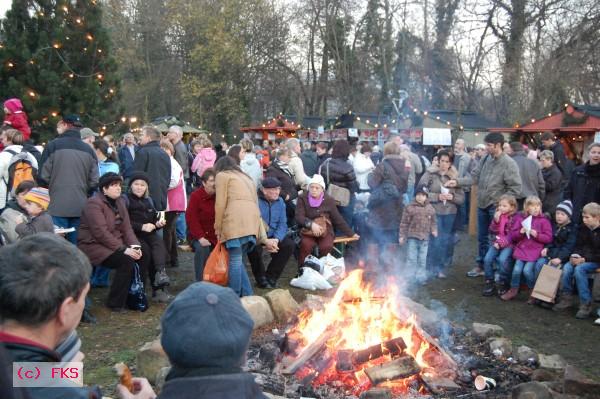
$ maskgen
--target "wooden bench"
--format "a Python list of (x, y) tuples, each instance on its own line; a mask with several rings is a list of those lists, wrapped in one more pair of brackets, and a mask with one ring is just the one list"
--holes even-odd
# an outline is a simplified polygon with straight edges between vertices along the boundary
[(335, 238), (333, 242), (333, 250), (341, 257), (345, 256), (344, 255), (345, 248), (346, 244), (359, 240), (359, 238), (344, 236), (335, 237)]

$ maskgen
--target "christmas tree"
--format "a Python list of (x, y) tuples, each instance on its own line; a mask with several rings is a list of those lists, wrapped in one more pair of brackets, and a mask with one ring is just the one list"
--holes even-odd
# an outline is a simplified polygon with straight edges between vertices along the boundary
[(108, 34), (102, 26), (102, 11), (100, 2), (95, 0), (32, 0), (28, 1), (13, 1), (12, 7), (1, 22), (0, 31), (0, 91), (2, 101), (13, 96), (21, 99), (29, 116), (32, 133), (38, 133), (44, 139), (54, 136), (56, 123), (62, 115), (79, 114), (85, 125), (101, 131), (120, 123), (118, 104), (119, 94), (119, 82), (116, 65), (110, 54), (110, 42)]

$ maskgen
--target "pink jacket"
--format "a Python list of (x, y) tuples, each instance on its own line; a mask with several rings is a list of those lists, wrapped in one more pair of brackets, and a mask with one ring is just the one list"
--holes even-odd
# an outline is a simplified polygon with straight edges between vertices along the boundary
[(187, 202), (183, 170), (175, 159), (171, 156), (171, 177), (169, 187), (167, 193), (167, 206), (166, 211), (186, 212)]
[(191, 167), (191, 171), (199, 176), (201, 176), (204, 171), (208, 168), (212, 168), (216, 160), (216, 152), (211, 148), (206, 147), (201, 149), (194, 159)]
[(494, 240), (491, 242), (499, 244), (500, 248), (505, 248), (513, 246), (510, 240), (510, 236), (512, 229), (514, 223), (515, 215), (504, 214), (500, 216), (500, 220), (497, 222), (493, 218), (489, 228), (490, 233), (494, 235)]
[(28, 124), (27, 115), (22, 111), (18, 111), (15, 113), (11, 113), (6, 115), (3, 123), (10, 126), (15, 129), (20, 131), (23, 134), (24, 140), (29, 140), (31, 132), (31, 130)]
[(513, 258), (519, 260), (530, 262), (536, 261), (539, 257), (545, 245), (551, 243), (553, 238), (552, 226), (548, 218), (542, 214), (532, 218), (532, 229), (537, 231), (537, 237), (530, 236), (528, 239), (526, 234), (521, 234), (520, 231), (522, 227), (521, 222), (529, 216), (523, 213), (518, 213), (514, 218), (511, 234), (511, 240), (514, 246)]

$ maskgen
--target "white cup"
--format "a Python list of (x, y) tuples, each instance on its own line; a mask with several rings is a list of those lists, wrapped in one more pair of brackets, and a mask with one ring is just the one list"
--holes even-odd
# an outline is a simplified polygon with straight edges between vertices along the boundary
[(496, 386), (496, 381), (492, 378), (487, 377), (480, 375), (478, 375), (475, 379), (474, 384), (477, 390), (481, 391), (494, 389)]

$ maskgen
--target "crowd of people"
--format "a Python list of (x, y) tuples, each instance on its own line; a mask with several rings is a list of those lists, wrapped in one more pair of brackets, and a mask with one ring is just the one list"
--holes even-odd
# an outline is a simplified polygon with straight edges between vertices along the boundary
[[(143, 126), (139, 137), (127, 132), (120, 141), (83, 126), (77, 115), (66, 115), (56, 124), (58, 136), (42, 148), (33, 144), (20, 101), (11, 98), (4, 105), (7, 116), (1, 132), (0, 173), (0, 231), (6, 252), (0, 258), (0, 274), (13, 273), (16, 263), (25, 265), (37, 252), (49, 255), (60, 250), (73, 259), (58, 266), (64, 255), (40, 261), (22, 273), (34, 273), (43, 263), (65, 275), (73, 268), (70, 278), (41, 274), (55, 285), (37, 299), (49, 297), (47, 314), (24, 312), (14, 298), (2, 306), (2, 319), (17, 324), (46, 323), (57, 316), (63, 324), (50, 340), (36, 341), (51, 349), (77, 325), (76, 314), (84, 322), (96, 322), (85, 296), (89, 287), (110, 286), (105, 304), (112, 312), (126, 312), (130, 285), (137, 269), (153, 301), (185, 307), (186, 295), (203, 295), (210, 306), (221, 300), (237, 308), (240, 297), (253, 294), (253, 287), (271, 289), (279, 286), (281, 274), (293, 255), (300, 273), (307, 255), (325, 256), (332, 251), (336, 236), (353, 237), (358, 252), (368, 254), (366, 266), (383, 275), (395, 275), (412, 284), (425, 284), (452, 274), (454, 249), (469, 221), (470, 209), (475, 206), (478, 244), (475, 266), (466, 275), (484, 280), (482, 294), (513, 301), (521, 290), (532, 289), (544, 265), (563, 268), (560, 291), (554, 310), (567, 310), (579, 302), (576, 318), (590, 318), (594, 309), (590, 281), (600, 269), (600, 143), (592, 143), (585, 150), (585, 161), (577, 167), (566, 157), (561, 143), (550, 133), (542, 134), (540, 150), (529, 149), (520, 142), (505, 143), (504, 135), (490, 132), (481, 144), (469, 150), (461, 138), (450, 148), (426, 149), (406, 142), (401, 135), (394, 135), (381, 149), (366, 142), (301, 142), (296, 138), (258, 143), (246, 138), (230, 147), (226, 142), (215, 144), (204, 134), (185, 144), (180, 126), (171, 126), (165, 136), (153, 126)], [(205, 264), (214, 248), (221, 243), (228, 253), (228, 291), (214, 291), (204, 283), (194, 284), (174, 300), (168, 292), (168, 269), (179, 267), (178, 245), (188, 242), (194, 252), (194, 281), (203, 281)], [(0, 281), (0, 299), (16, 289)], [(163, 335), (163, 345), (184, 345)], [(176, 349), (178, 360), (192, 356)], [(0, 333), (3, 343), (11, 340), (10, 333)], [(173, 373), (173, 378), (185, 376), (184, 368)], [(476, 202), (471, 205), (471, 191), (477, 188)], [(552, 306), (530, 297), (528, 303)], [(35, 296), (35, 291), (20, 294), (14, 297)], [(400, 252), (406, 253), (406, 262), (398, 261)], [(248, 259), (252, 276), (247, 271), (244, 258)], [(43, 233), (62, 234), (65, 239)]]

